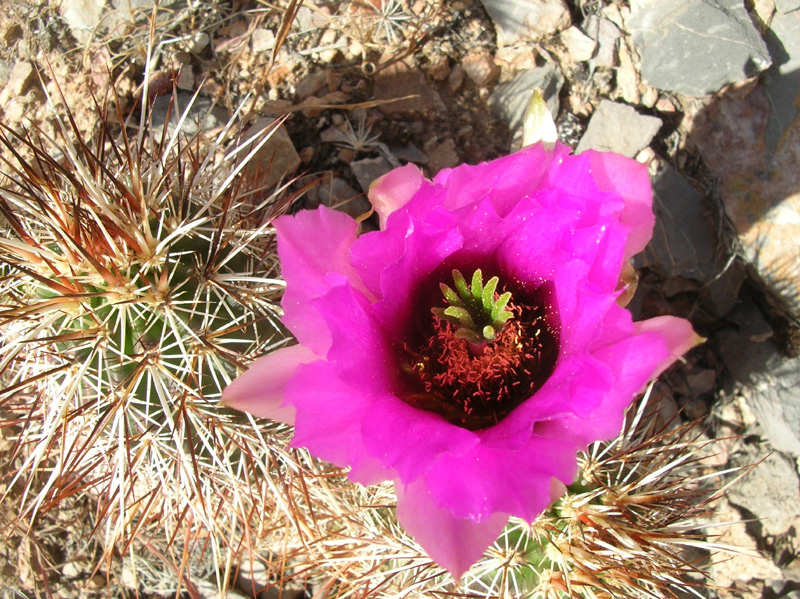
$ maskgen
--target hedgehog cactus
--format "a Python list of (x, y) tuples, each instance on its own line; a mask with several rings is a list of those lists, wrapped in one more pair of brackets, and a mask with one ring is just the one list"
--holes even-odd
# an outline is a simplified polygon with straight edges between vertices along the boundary
[(226, 153), (221, 149), (231, 130), (229, 125), (207, 151), (196, 141), (149, 130), (145, 119), (134, 140), (124, 128), (114, 137), (108, 109), (98, 107), (100, 126), (94, 138), (84, 142), (69, 112), (56, 119), (56, 136), (3, 129), (0, 138), (6, 179), (0, 188), (0, 375), (0, 405), (6, 425), (25, 422), (17, 439), (13, 486), (21, 494), (22, 514), (30, 517), (82, 488), (96, 496), (113, 540), (128, 538), (139, 522), (181, 519), (215, 530), (224, 525), (214, 514), (225, 501), (238, 510), (268, 513), (258, 489), (247, 485), (242, 475), (267, 454), (264, 438), (248, 421), (216, 406), (222, 389), (251, 358), (280, 344), (284, 338), (275, 301), (283, 286), (276, 276), (270, 220), (290, 202), (276, 190), (258, 188), (258, 176), (244, 176), (243, 167), (280, 122), (252, 145)]

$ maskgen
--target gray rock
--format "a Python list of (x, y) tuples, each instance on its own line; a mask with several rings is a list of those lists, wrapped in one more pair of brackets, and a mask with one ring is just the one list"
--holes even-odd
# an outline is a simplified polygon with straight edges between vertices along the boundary
[[(203, 130), (209, 130), (224, 124), (228, 119), (228, 113), (224, 107), (214, 104), (210, 98), (203, 96), (199, 96), (193, 100), (193, 94), (188, 92), (179, 92), (173, 96), (169, 95), (159, 97), (154, 101), (152, 111), (152, 127), (154, 131), (160, 131), (166, 121), (168, 110), (170, 121), (167, 129), (171, 135), (178, 125), (185, 112), (186, 116), (181, 126), (181, 132), (188, 136), (192, 136)], [(170, 102), (174, 101), (170, 110)]]
[(788, 127), (798, 116), (798, 108), (795, 102), (800, 92), (800, 0), (786, 0), (776, 3), (776, 10), (770, 25), (770, 30), (765, 37), (770, 53), (778, 67), (768, 73), (764, 80), (764, 90), (771, 108), (764, 137), (769, 150), (774, 152), (781, 137)]
[(587, 128), (575, 152), (580, 153), (589, 149), (614, 152), (633, 158), (636, 154), (647, 146), (663, 124), (659, 118), (640, 114), (632, 106), (603, 99), (593, 114)]
[(749, 341), (745, 335), (735, 331), (723, 331), (715, 336), (723, 362), (734, 380), (737, 391), (756, 416), (759, 428), (757, 432), (777, 450), (795, 458), (800, 457), (800, 358), (786, 358), (779, 353), (776, 344), (771, 341), (756, 343)]
[[(707, 106), (695, 118), (688, 142), (697, 146), (706, 164), (720, 180), (719, 195), (727, 216), (734, 227), (741, 252), (784, 310), (796, 318), (800, 318), (800, 176), (800, 118), (792, 118), (793, 107), (772, 104), (763, 85), (758, 85), (721, 96)], [(800, 102), (800, 91), (796, 92), (794, 103)], [(769, 132), (770, 122), (780, 130)], [(775, 151), (768, 149), (774, 143)], [(773, 137), (780, 134), (776, 143)]]
[(521, 139), (524, 114), (534, 89), (540, 90), (554, 119), (558, 117), (559, 103), (559, 93), (564, 81), (564, 77), (556, 64), (547, 62), (544, 66), (522, 71), (511, 80), (495, 87), (489, 99), (489, 104), (507, 124), (517, 144)]
[(105, 0), (73, 0), (69, 2), (63, 2), (60, 7), (61, 15), (67, 24), (73, 36), (79, 42), (83, 44), (88, 42), (92, 37), (94, 31), (99, 24), (105, 3)]
[(276, 41), (275, 34), (272, 30), (261, 28), (256, 28), (253, 32), (251, 38), (251, 50), (255, 53), (262, 53), (267, 52), (273, 49)]
[(636, 45), (642, 57), (642, 74), (649, 84), (662, 89), (695, 96), (701, 96), (716, 92), (728, 84), (746, 79), (768, 68), (772, 62), (766, 45), (750, 19), (742, 0), (640, 0), (633, 4), (632, 17), (629, 24)]
[(714, 316), (720, 319), (726, 316), (735, 306), (738, 300), (740, 288), (747, 277), (746, 268), (740, 260), (733, 260), (721, 267), (719, 271), (715, 273), (710, 282), (706, 283), (700, 292), (703, 304)]
[(761, 312), (749, 296), (743, 297), (735, 308), (727, 317), (738, 326), (738, 332), (742, 335), (749, 341), (757, 343), (766, 341), (772, 337), (774, 333), (773, 329), (766, 320)]
[(482, 0), (484, 6), (495, 26), (499, 46), (514, 44), (523, 40), (538, 40), (569, 27), (571, 21), (568, 7), (563, 0)]
[(597, 47), (597, 42), (583, 33), (578, 27), (573, 26), (561, 32), (560, 37), (561, 42), (567, 49), (573, 61), (580, 62), (590, 60), (593, 56)]
[(367, 158), (360, 160), (351, 162), (350, 167), (359, 184), (364, 192), (367, 193), (371, 184), (379, 177), (389, 172), (392, 168), (388, 161), (382, 157), (376, 158)]
[(702, 198), (692, 185), (669, 165), (661, 164), (653, 182), (656, 222), (653, 238), (645, 250), (643, 258), (647, 266), (657, 266), (669, 277), (680, 277), (704, 282), (710, 280), (717, 272), (715, 253), (716, 246), (711, 227), (703, 211)]
[(356, 218), (371, 210), (371, 206), (365, 195), (356, 191), (345, 181), (334, 176), (331, 180), (321, 183), (317, 191), (317, 196), (320, 203), (328, 207), (339, 210)]
[(33, 66), (29, 61), (17, 61), (10, 71), (4, 92), (11, 96), (21, 96), (28, 92), (32, 85), (36, 80), (37, 76)]
[[(117, 36), (126, 34), (128, 29), (134, 24), (146, 22), (152, 15), (156, 0), (111, 0), (109, 12), (104, 16), (102, 24), (113, 35)], [(158, 10), (175, 9), (179, 0), (158, 0)], [(176, 9), (176, 13), (181, 12)]]
[(385, 50), (379, 61), (381, 67), (375, 75), (374, 82), (374, 99), (380, 101), (388, 101), (380, 104), (378, 108), (387, 116), (391, 118), (408, 118), (429, 115), (444, 109), (442, 101), (435, 89), (429, 85), (423, 72), (408, 58), (400, 60), (394, 55), (392, 50)]
[(617, 26), (609, 20), (601, 17), (600, 15), (593, 14), (588, 16), (584, 24), (583, 29), (586, 35), (597, 42), (597, 48), (594, 57), (594, 65), (609, 68), (617, 66), (617, 51), (618, 41), (621, 36), (621, 32)]
[(793, 520), (800, 514), (800, 482), (793, 461), (777, 453), (770, 453), (764, 449), (736, 455), (732, 460), (732, 466), (747, 466), (758, 463), (756, 467), (728, 490), (728, 498), (731, 503), (755, 515), (766, 532), (771, 535), (779, 535), (785, 533), (792, 524)]
[[(301, 160), (284, 126), (281, 125), (270, 133), (269, 137), (250, 160), (246, 168), (247, 173), (251, 175), (259, 174), (263, 179), (263, 186), (270, 187), (284, 181), (294, 173), (300, 164)], [(262, 141), (262, 133), (274, 123), (275, 119), (267, 118), (259, 118), (243, 135), (240, 145), (251, 143), (258, 144)], [(246, 151), (248, 154), (252, 148), (248, 147)]]

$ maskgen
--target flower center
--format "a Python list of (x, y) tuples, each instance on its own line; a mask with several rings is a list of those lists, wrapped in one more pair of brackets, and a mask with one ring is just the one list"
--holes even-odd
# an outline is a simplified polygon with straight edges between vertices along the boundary
[(477, 269), (469, 285), (459, 270), (452, 271), (454, 287), (438, 283), (447, 305), (431, 308), (431, 322), (422, 326), (423, 334), (406, 342), (402, 347), (401, 364), (406, 384), (402, 399), (414, 407), (437, 413), (452, 423), (470, 430), (477, 430), (493, 426), (536, 392), (552, 374), (558, 354), (558, 334), (550, 324), (548, 295), (543, 288), (531, 293), (502, 289), (498, 293), (499, 277), (492, 277), (484, 286), (482, 271)]

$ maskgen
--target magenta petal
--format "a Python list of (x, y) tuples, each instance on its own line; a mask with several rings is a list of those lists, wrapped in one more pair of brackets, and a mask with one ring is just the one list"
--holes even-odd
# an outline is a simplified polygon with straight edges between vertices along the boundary
[(373, 484), (392, 478), (394, 473), (386, 469), (366, 452), (361, 435), (362, 421), (372, 404), (372, 398), (358, 389), (342, 381), (328, 362), (318, 361), (300, 366), (286, 387), (286, 403), (296, 407), (295, 434), (291, 445), (295, 447), (305, 447), (314, 455), (342, 467), (351, 466), (350, 479), (363, 484)]
[(646, 165), (642, 164), (618, 154), (601, 152), (586, 152), (590, 156), (592, 172), (599, 189), (607, 192), (612, 191), (625, 200), (625, 206), (621, 214), (621, 223), (631, 228), (625, 258), (628, 259), (644, 249), (651, 237), (655, 223), (655, 216), (652, 209), (652, 191)]
[(371, 305), (364, 296), (347, 285), (331, 288), (323, 297), (313, 299), (310, 304), (317, 309), (331, 335), (331, 345), (327, 355), (328, 361), (335, 366), (338, 373), (351, 384), (359, 386), (366, 393), (374, 395), (390, 393), (398, 366), (395, 362), (395, 355), (378, 323), (371, 313)]
[(346, 283), (363, 290), (363, 284), (349, 260), (350, 247), (356, 239), (358, 226), (352, 218), (341, 212), (321, 207), (313, 211), (302, 211), (294, 216), (284, 216), (275, 220), (279, 253), (281, 257), (283, 275), (288, 285), (281, 304), (284, 310), (283, 322), (292, 332), (300, 343), (310, 348), (319, 356), (324, 356), (330, 344), (330, 334), (322, 318), (309, 303), (313, 298), (322, 296), (333, 287)]
[(498, 214), (504, 216), (522, 199), (532, 194), (546, 176), (548, 169), (569, 153), (570, 149), (559, 142), (553, 150), (545, 150), (541, 143), (527, 147), (514, 154), (476, 165), (462, 165), (452, 169), (445, 169), (439, 172), (434, 179), (435, 184), (446, 187), (447, 192), (446, 207), (451, 211), (473, 204), (487, 197), (491, 199)]
[(478, 522), (468, 519), (454, 517), (450, 511), (435, 505), (423, 482), (419, 481), (408, 485), (396, 481), (395, 486), (397, 497), (397, 518), (403, 526), (436, 562), (449, 571), (454, 578), (458, 579), (482, 556), (484, 552), (500, 534), (508, 520), (508, 515), (497, 513), (484, 521)]
[[(396, 470), (403, 481), (410, 483), (429, 470), (442, 454), (461, 455), (474, 447), (479, 441), (477, 434), (449, 423), (436, 414), (421, 411), (392, 396), (383, 396), (372, 404), (363, 421), (363, 436), (366, 449), (387, 467)], [(402, 431), (401, 435), (396, 433)]]
[(415, 306), (414, 294), (419, 283), (441, 264), (443, 260), (461, 248), (463, 240), (459, 230), (454, 228), (442, 231), (410, 219), (416, 234), (408, 236), (405, 240), (403, 253), (393, 262), (385, 267), (381, 275), (380, 282), (382, 299), (374, 304), (373, 313), (390, 336), (401, 339), (413, 316), (412, 311)]
[(661, 335), (666, 344), (668, 353), (658, 364), (654, 369), (651, 378), (657, 377), (673, 363), (692, 348), (704, 342), (704, 338), (695, 333), (690, 323), (684, 319), (670, 316), (662, 316), (634, 323), (635, 331), (639, 334), (650, 332), (655, 332)]
[(246, 372), (240, 376), (224, 389), (221, 402), (226, 406), (258, 416), (294, 425), (295, 410), (292, 406), (283, 404), (285, 386), (300, 364), (305, 364), (318, 359), (307, 347), (295, 345), (277, 350), (254, 361)]
[(424, 179), (420, 169), (411, 163), (405, 166), (395, 169), (379, 178), (370, 186), (368, 197), (379, 218), (380, 228), (385, 229), (388, 216), (398, 209), (403, 207), (410, 200), (420, 187)]
[(568, 439), (546, 438), (535, 434), (530, 436), (526, 444), (516, 450), (509, 451), (478, 445), (465, 455), (455, 456), (443, 455), (426, 475), (424, 481), (432, 499), (437, 505), (447, 506), (455, 518), (469, 518), (476, 521), (487, 521), (496, 512), (515, 515), (531, 521), (551, 503), (551, 478), (555, 477), (566, 484), (572, 482), (577, 470), (576, 452), (581, 448), (579, 444)]

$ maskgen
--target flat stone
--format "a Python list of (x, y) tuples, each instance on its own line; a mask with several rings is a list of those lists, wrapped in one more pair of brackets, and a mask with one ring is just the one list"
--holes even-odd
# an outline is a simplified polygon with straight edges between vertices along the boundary
[(471, 53), (464, 57), (461, 63), (466, 74), (474, 83), (480, 87), (484, 87), (490, 84), (496, 80), (500, 73), (500, 69), (495, 62), (491, 54), (484, 52), (479, 53)]
[(203, 96), (199, 96), (193, 100), (193, 94), (188, 92), (178, 92), (175, 96), (169, 95), (157, 97), (153, 104), (152, 115), (152, 130), (160, 131), (166, 120), (170, 102), (174, 99), (170, 114), (170, 122), (167, 129), (171, 134), (178, 125), (184, 112), (188, 115), (182, 123), (181, 132), (188, 136), (194, 135), (201, 131), (209, 130), (224, 124), (228, 119), (228, 113), (224, 107), (214, 104), (210, 98)]
[(30, 88), (36, 78), (36, 74), (32, 64), (27, 61), (19, 61), (14, 64), (10, 71), (4, 92), (10, 96), (20, 96), (25, 94)]
[(399, 58), (390, 51), (386, 51), (378, 64), (383, 65), (376, 74), (374, 80), (374, 98), (379, 101), (390, 100), (401, 98), (405, 99), (378, 105), (381, 112), (390, 117), (401, 118), (411, 118), (428, 115), (436, 110), (437, 103), (431, 86), (427, 83), (424, 73), (414, 66), (410, 58)]
[(330, 181), (324, 182), (319, 185), (318, 192), (318, 198), (320, 203), (328, 207), (339, 210), (356, 218), (366, 213), (371, 209), (371, 205), (365, 195), (356, 191), (345, 181), (337, 177), (333, 177)]
[[(270, 137), (260, 148), (247, 165), (246, 170), (251, 176), (258, 172), (263, 179), (263, 186), (272, 187), (292, 176), (300, 165), (301, 160), (284, 126), (281, 125), (271, 133)], [(269, 118), (260, 118), (243, 133), (241, 146), (252, 139), (256, 145), (262, 140), (260, 134), (276, 120)], [(248, 151), (252, 149), (252, 146), (248, 146)]]
[(694, 187), (668, 164), (660, 163), (653, 180), (654, 206), (656, 221), (653, 237), (639, 260), (643, 260), (645, 266), (656, 267), (667, 277), (679, 277), (705, 282), (713, 278), (722, 267), (716, 268), (715, 251), (716, 245), (711, 226), (703, 209), (702, 197)]
[(432, 174), (436, 174), (439, 171), (445, 168), (452, 168), (456, 166), (460, 163), (460, 158), (456, 149), (455, 141), (449, 137), (442, 140), (436, 137), (429, 140), (424, 144), (423, 149), (428, 158), (428, 165)]
[[(109, 9), (107, 14), (103, 15), (102, 24), (113, 35), (125, 35), (133, 24), (146, 22), (151, 17), (156, 0), (111, 0)], [(178, 0), (158, 0), (159, 11), (166, 8), (177, 9)]]
[(295, 91), (301, 101), (305, 100), (314, 95), (326, 85), (327, 81), (326, 71), (322, 70), (317, 70), (307, 75), (298, 82), (295, 86)]
[(568, 27), (571, 22), (569, 11), (567, 6), (563, 0), (482, 0), (484, 6), (495, 26), (497, 34), (497, 42), (499, 46), (511, 45), (524, 40), (536, 41), (558, 32)]
[(779, 535), (786, 532), (796, 517), (800, 515), (800, 485), (794, 461), (776, 452), (771, 453), (765, 447), (757, 450), (747, 451), (734, 455), (731, 461), (732, 467), (759, 464), (729, 489), (727, 495), (731, 503), (746, 510), (757, 517), (761, 525), (769, 535)]
[(369, 191), (370, 186), (376, 179), (392, 170), (392, 167), (386, 159), (381, 156), (376, 158), (367, 158), (351, 162), (350, 167), (353, 174), (356, 178), (362, 190), (366, 193)]
[(575, 152), (580, 153), (589, 149), (614, 152), (633, 158), (640, 151), (648, 145), (663, 124), (659, 118), (640, 114), (632, 107), (628, 105), (607, 100), (602, 100), (592, 116), (586, 130)]
[(732, 260), (721, 267), (711, 280), (705, 284), (701, 291), (701, 300), (710, 313), (718, 319), (721, 319), (730, 313), (737, 303), (741, 286), (748, 277), (746, 267), (741, 260)]
[[(773, 106), (762, 84), (734, 93), (730, 93), (711, 104), (697, 117), (689, 141), (697, 146), (706, 164), (720, 180), (719, 195), (727, 215), (735, 228), (742, 251), (766, 286), (791, 315), (800, 317), (800, 118), (794, 118), (780, 106)], [(769, 124), (773, 115), (776, 126), (783, 127), (772, 151), (770, 141)], [(795, 102), (800, 102), (800, 93), (796, 93)]]
[(788, 125), (798, 118), (798, 109), (796, 100), (800, 94), (800, 0), (786, 0), (782, 2), (776, 2), (776, 10), (771, 21), (769, 34), (764, 37), (770, 52), (778, 66), (764, 75), (764, 90), (771, 108), (765, 133), (765, 141), (769, 150), (774, 152)]
[(256, 28), (253, 32), (250, 39), (251, 49), (252, 52), (257, 54), (271, 51), (274, 47), (276, 39), (275, 34), (272, 30), (261, 28)]
[(617, 66), (617, 53), (618, 41), (621, 37), (621, 33), (618, 27), (611, 21), (596, 14), (592, 14), (587, 17), (583, 27), (584, 32), (592, 39), (597, 42), (597, 49), (594, 59), (596, 66), (609, 68)]
[(739, 334), (744, 336), (748, 341), (758, 343), (765, 342), (774, 335), (774, 331), (761, 312), (749, 296), (744, 296), (728, 316), (728, 319), (737, 325)]
[(735, 381), (737, 393), (755, 414), (758, 427), (757, 433), (775, 449), (794, 458), (800, 457), (800, 358), (786, 358), (779, 353), (777, 345), (770, 340), (759, 343), (751, 342), (746, 335), (735, 331), (723, 331), (714, 337), (724, 364)]
[(747, 525), (742, 514), (725, 499), (721, 499), (714, 516), (715, 522), (724, 523), (724, 527), (718, 529), (712, 528), (710, 534), (713, 542), (743, 549), (741, 552), (711, 551), (710, 560), (709, 576), (716, 588), (723, 589), (729, 593), (728, 589), (736, 589), (735, 593), (726, 594), (721, 596), (734, 596), (741, 599), (762, 599), (761, 585), (751, 583), (756, 580), (781, 579), (781, 571), (770, 558), (758, 552), (759, 545), (755, 539), (749, 535)]
[(560, 39), (562, 43), (566, 48), (573, 61), (578, 62), (588, 61), (592, 58), (597, 47), (597, 42), (583, 33), (577, 26), (572, 26), (560, 33)]
[(105, 0), (71, 0), (73, 1), (61, 3), (60, 9), (61, 15), (68, 26), (73, 36), (76, 40), (82, 44), (87, 43), (92, 37), (94, 31), (99, 23), (103, 10), (105, 4)]
[(696, 96), (714, 93), (726, 85), (752, 77), (769, 67), (772, 61), (765, 43), (749, 17), (742, 0), (638, 0), (633, 3), (629, 27), (642, 58), (642, 74), (650, 84), (661, 89)]
[(554, 119), (558, 117), (559, 105), (559, 93), (564, 82), (564, 77), (556, 64), (547, 62), (544, 66), (522, 71), (509, 81), (496, 86), (489, 98), (489, 105), (499, 114), (501, 118), (508, 126), (517, 144), (521, 139), (524, 115), (534, 89), (539, 89)]

